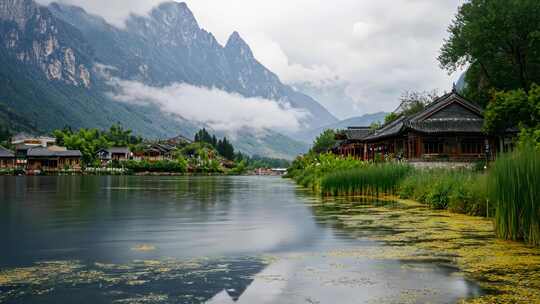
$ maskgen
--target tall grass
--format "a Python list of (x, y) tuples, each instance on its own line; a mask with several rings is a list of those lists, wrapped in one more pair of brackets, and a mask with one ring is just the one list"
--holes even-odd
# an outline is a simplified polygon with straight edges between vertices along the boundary
[(370, 165), (359, 168), (333, 172), (324, 176), (321, 181), (320, 187), (323, 195), (378, 195), (382, 193), (391, 194), (395, 193), (399, 184), (404, 177), (412, 171), (412, 167), (408, 165), (391, 163)]
[(432, 170), (418, 170), (404, 179), (399, 188), (399, 194), (401, 198), (412, 199), (426, 204), (435, 209), (448, 209), (454, 212), (475, 215), (488, 215), (487, 208), (486, 177), (483, 174), (475, 173), (468, 170), (462, 170), (458, 171), (454, 170), (434, 169)]
[(344, 171), (352, 169), (361, 168), (368, 164), (353, 158), (343, 158), (330, 154), (309, 154), (294, 161), (288, 171), (287, 177), (292, 178), (301, 185), (312, 189), (316, 191), (320, 191), (320, 184), (323, 177), (334, 172)]
[(496, 204), (495, 225), (497, 235), (501, 238), (511, 240), (523, 240), (532, 245), (540, 246), (540, 152), (531, 147), (524, 147), (512, 154), (500, 157), (495, 163), (490, 173), (490, 182), (489, 186), (491, 200)]

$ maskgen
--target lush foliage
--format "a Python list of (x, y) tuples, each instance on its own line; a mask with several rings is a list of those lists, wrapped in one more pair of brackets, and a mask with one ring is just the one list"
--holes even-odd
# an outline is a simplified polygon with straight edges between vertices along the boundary
[(217, 139), (215, 135), (211, 135), (205, 128), (203, 128), (196, 133), (194, 137), (194, 141), (197, 142), (207, 143), (214, 147), (217, 145)]
[(449, 209), (454, 212), (475, 215), (484, 215), (493, 214), (493, 206), (489, 206), (487, 198), (487, 178), (485, 174), (468, 170), (445, 170), (441, 169), (425, 170), (415, 169), (408, 165), (397, 163), (365, 163), (350, 158), (344, 159), (326, 153), (318, 156), (310, 155), (297, 159), (289, 169), (288, 177), (295, 179), (299, 184), (311, 188), (324, 195), (367, 195), (394, 194), (406, 199), (412, 199), (426, 204), (435, 209)]
[(320, 188), (321, 179), (327, 174), (337, 171), (360, 168), (366, 165), (362, 162), (353, 158), (343, 158), (330, 154), (319, 154), (312, 153), (299, 157), (293, 162), (289, 168), (287, 176), (294, 179), (303, 186), (319, 190)]
[(208, 144), (217, 150), (220, 155), (231, 161), (235, 159), (235, 153), (233, 145), (229, 141), (226, 137), (218, 140), (215, 135), (211, 135), (204, 127), (195, 134), (194, 141), (197, 143), (204, 143)]
[(175, 157), (180, 158), (186, 157), (188, 161), (189, 167), (193, 172), (200, 173), (217, 173), (225, 171), (221, 164), (221, 158), (218, 152), (210, 143), (202, 142), (195, 142), (180, 150)]
[(438, 59), (443, 68), (451, 73), (470, 64), (466, 77), (468, 85), (465, 93), (470, 99), (478, 102), (482, 105), (486, 105), (490, 98), (490, 90), (511, 90), (520, 88), (528, 91), (533, 83), (540, 83), (540, 2), (536, 0), (470, 0), (463, 4), (449, 28), (450, 37), (445, 41)]
[(336, 133), (335, 131), (331, 129), (327, 129), (316, 138), (312, 147), (311, 151), (315, 153), (324, 153), (329, 151), (336, 143)]
[(394, 163), (384, 163), (365, 166), (358, 168), (331, 172), (322, 177), (321, 184), (321, 192), (325, 195), (378, 195), (381, 193), (386, 193), (390, 194), (395, 193), (400, 182), (412, 169), (409, 165)]
[(400, 104), (399, 108), (395, 111), (389, 114), (385, 118), (385, 124), (391, 123), (396, 120), (402, 116), (408, 116), (413, 115), (424, 110), (426, 106), (435, 100), (438, 96), (438, 92), (435, 90), (431, 91), (407, 91), (403, 92), (400, 98)]
[(385, 119), (384, 124), (388, 124), (398, 119), (401, 115), (394, 112), (390, 113), (385, 117)]
[(512, 91), (495, 93), (492, 100), (488, 105), (485, 115), (485, 130), (491, 133), (502, 133), (509, 128), (519, 126), (526, 129), (540, 129), (540, 86), (533, 84), (528, 92), (522, 89)]
[(488, 215), (488, 208), (486, 188), (486, 178), (483, 174), (477, 173), (467, 170), (463, 171), (436, 169), (432, 170), (416, 170), (401, 182), (399, 188), (399, 195), (401, 198), (410, 199), (424, 203), (435, 209), (448, 209), (454, 212), (475, 215)]
[(97, 129), (80, 129), (74, 132), (71, 128), (67, 127), (61, 130), (56, 130), (52, 133), (56, 138), (57, 144), (72, 150), (80, 150), (83, 156), (83, 162), (88, 165), (93, 164), (96, 160), (96, 154), (101, 149), (113, 147), (132, 146), (140, 144), (143, 140), (139, 137), (133, 136), (131, 130), (124, 129), (119, 125), (114, 125), (107, 131), (101, 131)]
[(529, 243), (535, 245), (540, 245), (540, 151), (531, 147), (523, 147), (521, 150), (513, 154), (502, 157), (497, 161), (491, 171), (489, 189), (491, 200), (495, 203), (497, 208), (495, 216), (495, 221), (496, 231), (499, 237), (511, 240), (524, 240)]

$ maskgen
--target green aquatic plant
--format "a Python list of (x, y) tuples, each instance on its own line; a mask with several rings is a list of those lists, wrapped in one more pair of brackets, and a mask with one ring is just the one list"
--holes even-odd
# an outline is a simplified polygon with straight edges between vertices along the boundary
[(408, 175), (400, 184), (398, 193), (401, 198), (414, 200), (426, 204), (435, 209), (449, 209), (450, 211), (472, 215), (487, 215), (487, 192), (486, 179), (483, 174), (467, 170), (453, 170), (433, 169), (431, 170), (415, 170), (413, 174)]
[(413, 170), (411, 166), (405, 164), (391, 163), (385, 163), (383, 164), (373, 164), (358, 168), (333, 172), (324, 176), (321, 181), (320, 189), (323, 195), (368, 195), (391, 194), (395, 193), (400, 182), (406, 176)]
[(490, 178), (489, 189), (491, 200), (496, 204), (495, 225), (497, 235), (501, 238), (511, 240), (523, 240), (532, 245), (540, 246), (540, 152), (532, 146), (526, 146), (513, 153), (500, 157), (495, 163), (489, 175)]

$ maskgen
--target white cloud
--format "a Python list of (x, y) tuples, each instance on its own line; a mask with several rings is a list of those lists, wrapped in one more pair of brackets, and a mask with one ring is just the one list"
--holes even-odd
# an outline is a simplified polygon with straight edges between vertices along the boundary
[(115, 93), (110, 93), (111, 97), (117, 101), (138, 104), (152, 104), (158, 106), (162, 111), (175, 114), (191, 121), (195, 121), (204, 123), (217, 131), (224, 131), (233, 133), (246, 129), (261, 131), (268, 129), (279, 131), (297, 131), (301, 125), (301, 121), (307, 114), (300, 110), (291, 108), (288, 104), (279, 103), (275, 101), (259, 98), (246, 98), (240, 95), (226, 92), (218, 89), (211, 89), (178, 83), (163, 87), (155, 87), (146, 85), (140, 82), (112, 78), (109, 82), (115, 89)]
[[(222, 44), (234, 30), (239, 31), (253, 49), (255, 56), (264, 64), (279, 75), (283, 81), (290, 84), (307, 83), (323, 88), (334, 83), (354, 102), (346, 102), (330, 98), (321, 100), (325, 106), (342, 117), (383, 110), (388, 111), (397, 106), (400, 93), (405, 90), (449, 89), (457, 76), (450, 76), (440, 69), (436, 60), (440, 46), (447, 35), (446, 29), (462, 0), (309, 0), (276, 1), (272, 0), (185, 0), (202, 26), (214, 34)], [(62, 0), (68, 3), (80, 5), (93, 13), (99, 14), (118, 26), (130, 13), (145, 14), (160, 0)]]

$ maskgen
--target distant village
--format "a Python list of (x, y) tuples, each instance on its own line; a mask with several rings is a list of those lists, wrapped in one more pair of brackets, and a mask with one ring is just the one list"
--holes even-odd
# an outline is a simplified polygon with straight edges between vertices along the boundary
[[(21, 133), (12, 137), (11, 143), (15, 150), (13, 151), (0, 147), (0, 168), (5, 169), (18, 169), (30, 175), (45, 172), (81, 172), (83, 167), (81, 150), (70, 150), (56, 144), (56, 138), (45, 136), (33, 136), (25, 133)], [(172, 152), (179, 143), (191, 143), (189, 139), (182, 137), (176, 137), (168, 141), (168, 143), (156, 143), (147, 145), (143, 151), (135, 153), (131, 151), (129, 147), (114, 147), (97, 151), (96, 157), (104, 168), (113, 161), (121, 162), (129, 160), (140, 161), (156, 161), (173, 160), (173, 156)]]
[[(104, 148), (96, 150), (94, 166), (89, 166), (83, 162), (83, 153), (79, 150), (72, 150), (57, 144), (57, 139), (49, 136), (37, 136), (24, 133), (20, 133), (12, 137), (10, 141), (13, 151), (0, 146), (0, 172), (30, 175), (55, 174), (76, 174), (87, 173), (120, 174), (127, 173), (132, 166), (142, 167), (140, 171), (148, 170), (146, 173), (172, 174), (177, 173), (197, 173), (203, 163), (210, 164), (212, 168), (208, 168), (201, 173), (215, 173), (236, 172), (240, 174), (263, 175), (283, 175), (287, 169), (273, 169), (261, 162), (254, 162), (255, 167), (249, 168), (245, 160), (230, 160), (220, 156), (218, 152), (208, 147), (208, 143), (200, 146), (205, 150), (204, 155), (199, 155), (200, 151), (195, 148), (187, 153), (187, 157), (193, 159), (190, 163), (185, 160), (185, 165), (179, 163), (179, 151), (195, 143), (182, 135), (166, 140), (142, 143), (136, 151), (128, 146)], [(153, 167), (159, 167), (158, 170), (152, 170)], [(145, 167), (143, 164), (150, 164)]]

